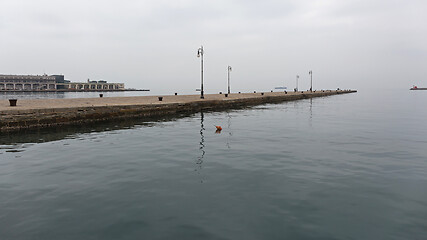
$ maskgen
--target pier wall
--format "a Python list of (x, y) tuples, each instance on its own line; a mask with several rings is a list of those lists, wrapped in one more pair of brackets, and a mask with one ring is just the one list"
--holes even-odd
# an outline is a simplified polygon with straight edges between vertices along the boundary
[[(354, 90), (341, 90), (337, 91), (325, 91), (284, 94), (274, 94), (266, 93), (262, 95), (260, 93), (248, 95), (234, 96), (224, 97), (224, 95), (213, 97), (208, 96), (202, 100), (193, 97), (192, 95), (190, 100), (182, 96), (179, 101), (174, 101), (170, 102), (164, 101), (133, 103), (124, 105), (88, 106), (47, 107), (35, 109), (13, 109), (13, 107), (6, 108), (4, 107), (0, 109), (0, 131), (16, 131), (21, 129), (38, 128), (43, 128), (68, 125), (78, 125), (115, 119), (140, 118), (162, 116), (184, 113), (193, 113), (203, 111), (212, 111), (230, 109), (234, 109), (243, 107), (269, 103), (276, 103), (318, 97), (357, 92)], [(172, 99), (177, 96), (164, 96), (165, 100), (169, 98)], [(91, 99), (85, 99), (86, 103), (90, 105)], [(91, 101), (100, 101), (99, 97)], [(56, 99), (49, 99), (53, 104)]]

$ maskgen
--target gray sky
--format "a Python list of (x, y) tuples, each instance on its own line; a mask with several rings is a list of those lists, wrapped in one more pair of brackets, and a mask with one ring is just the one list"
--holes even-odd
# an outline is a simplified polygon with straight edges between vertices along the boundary
[(208, 93), (226, 90), (227, 65), (232, 65), (232, 91), (269, 90), (285, 84), (290, 89), (295, 88), (295, 75), (300, 75), (300, 89), (309, 89), (309, 70), (313, 70), (313, 84), (315, 89), (338, 87), (360, 89), (372, 87), (402, 88), (406, 90), (414, 84), (427, 87), (427, 0), (265, 0), (261, 1), (247, 0), (94, 0), (0, 0), (0, 74), (64, 74), (68, 80), (81, 81), (103, 79), (112, 82), (124, 82), (128, 88), (148, 88), (156, 92), (180, 92), (195, 93), (195, 89), (200, 87), (200, 60), (195, 56), (201, 44), (205, 49), (205, 88)]

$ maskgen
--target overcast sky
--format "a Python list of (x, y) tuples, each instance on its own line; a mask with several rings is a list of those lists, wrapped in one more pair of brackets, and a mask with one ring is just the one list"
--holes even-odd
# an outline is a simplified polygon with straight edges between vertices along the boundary
[(227, 65), (233, 66), (231, 91), (266, 90), (285, 85), (292, 90), (295, 86), (295, 76), (300, 75), (300, 89), (309, 89), (309, 70), (313, 70), (313, 85), (314, 89), (383, 87), (402, 88), (406, 90), (414, 84), (427, 87), (427, 0), (243, 0), (85, 0), (0, 0), (0, 74), (63, 74), (71, 81), (104, 80), (111, 82), (124, 82), (129, 88), (147, 88), (157, 92), (182, 92), (193, 93), (195, 89), (200, 87), (200, 60), (197, 56), (197, 50), (202, 44), (205, 49), (205, 88), (208, 93), (226, 90)]

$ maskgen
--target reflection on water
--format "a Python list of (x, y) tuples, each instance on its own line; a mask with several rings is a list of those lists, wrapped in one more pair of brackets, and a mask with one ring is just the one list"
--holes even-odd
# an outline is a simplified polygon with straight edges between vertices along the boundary
[(63, 92), (0, 92), (0, 99), (7, 99), (11, 98), (24, 99), (37, 99), (48, 98), (59, 99), (66, 98), (67, 95)]
[[(427, 130), (421, 127), (427, 118), (426, 95), (394, 93), (379, 102), (375, 93), (371, 102), (356, 94), (337, 97), (298, 101), (229, 112), (199, 113), (190, 116), (147, 120), (133, 120), (4, 135), (0, 134), (0, 227), (0, 239), (66, 239), (261, 239), (425, 239), (427, 222), (427, 167), (425, 150)], [(222, 134), (214, 134), (214, 123), (224, 127)]]
[(151, 92), (139, 91), (126, 91), (122, 92), (0, 92), (0, 99), (8, 99), (12, 98), (23, 99), (53, 99), (76, 98), (98, 98), (100, 93), (104, 94), (104, 97), (119, 97), (142, 96), (146, 96), (155, 94)]
[[(202, 111), (200, 114), (200, 138), (199, 147), (200, 153), (201, 155), (197, 158), (196, 162), (196, 166), (195, 170), (200, 176), (203, 165), (203, 160), (206, 153), (205, 150), (205, 143), (204, 130), (205, 132), (204, 123), (204, 114)], [(201, 183), (203, 183), (203, 177), (201, 177), (200, 180)]]
[[(161, 117), (145, 117), (142, 119), (138, 117), (119, 120), (112, 120), (96, 123), (88, 123), (81, 125), (75, 125), (35, 129), (23, 129), (17, 132), (1, 132), (0, 137), (0, 155), (2, 149), (17, 148), (25, 148), (25, 143), (40, 143), (56, 141), (64, 139), (71, 139), (81, 134), (97, 132), (106, 132), (124, 129), (129, 129), (141, 126), (154, 126), (156, 123), (173, 121), (194, 115), (192, 114), (181, 113), (181, 114), (172, 115)], [(237, 110), (241, 110), (260, 109), (264, 107), (260, 106), (239, 106), (234, 109)], [(201, 113), (201, 127), (200, 132), (203, 142), (204, 120), (204, 112)], [(231, 125), (231, 115), (228, 118), (229, 130)], [(226, 112), (230, 110), (226, 110), (224, 111), (216, 111), (219, 112)], [(231, 132), (228, 133), (231, 137)]]
[(226, 145), (229, 150), (231, 148), (230, 143), (231, 138), (233, 134), (232, 133), (231, 122), (232, 118), (230, 112), (227, 112), (227, 124), (228, 136), (226, 141)]
[(162, 117), (144, 117), (144, 119), (137, 118), (133, 118), (121, 120), (114, 120), (97, 123), (89, 123), (81, 125), (75, 125), (37, 129), (26, 129), (16, 132), (2, 132), (0, 135), (0, 149), (20, 148), (24, 148), (30, 143), (40, 143), (56, 141), (64, 139), (72, 139), (81, 134), (99, 132), (106, 132), (124, 129), (129, 129), (142, 126), (147, 127), (155, 126), (156, 123), (164, 123), (191, 116), (190, 114), (179, 114)]

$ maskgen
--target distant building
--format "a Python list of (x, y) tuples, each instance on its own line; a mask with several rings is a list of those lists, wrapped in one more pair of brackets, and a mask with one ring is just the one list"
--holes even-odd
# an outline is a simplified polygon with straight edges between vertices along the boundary
[(61, 84), (66, 88), (64, 89), (75, 90), (124, 90), (125, 88), (124, 83), (107, 83), (107, 81), (90, 81), (88, 82), (72, 82)]
[(51, 76), (46, 75), (0, 75), (0, 90), (7, 91), (30, 91), (51, 90), (53, 91), (60, 90), (124, 90), (125, 88), (124, 83), (106, 83), (108, 82), (103, 80), (97, 81), (88, 81), (87, 83), (79, 82), (72, 82), (65, 80), (64, 75), (49, 75)]
[(0, 90), (56, 90), (56, 79), (54, 76), (40, 75), (0, 75)]

